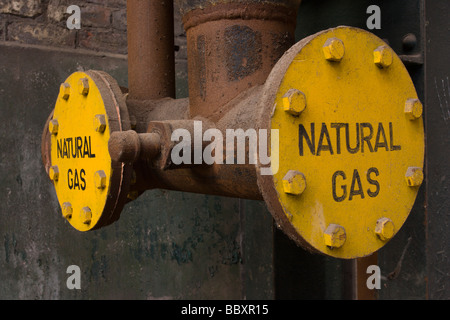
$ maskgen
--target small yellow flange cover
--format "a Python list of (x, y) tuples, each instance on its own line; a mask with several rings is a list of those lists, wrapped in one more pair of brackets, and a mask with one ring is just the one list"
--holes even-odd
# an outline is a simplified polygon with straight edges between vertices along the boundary
[(121, 189), (125, 187), (122, 183), (127, 169), (124, 164), (115, 163), (111, 160), (108, 149), (108, 140), (112, 132), (123, 130), (123, 125), (129, 123), (125, 103), (116, 82), (108, 74), (98, 71), (88, 71), (86, 72), (76, 72), (69, 76), (61, 86), (52, 117), (48, 124), (49, 131), (51, 135), (51, 166), (49, 170), (49, 177), (53, 182), (63, 215), (73, 227), (80, 231), (85, 231), (98, 228), (117, 219), (116, 213), (122, 202)]
[[(411, 210), (423, 178), (424, 134), (421, 105), (409, 74), (399, 58), (386, 43), (369, 32), (351, 27), (337, 27), (306, 38), (295, 45), (280, 59), (266, 82), (266, 93), (263, 104), (274, 109), (266, 111), (267, 128), (279, 130), (279, 169), (273, 176), (262, 176), (258, 178), (265, 199), (280, 228), (298, 243), (313, 250), (338, 258), (354, 258), (366, 256), (380, 249), (403, 225)], [(285, 176), (290, 172), (301, 174), (306, 186), (301, 193), (288, 192), (286, 186), (289, 182)], [(285, 95), (292, 91), (300, 92), (304, 100), (299, 113), (288, 112), (295, 106), (286, 107)], [(390, 232), (381, 232), (380, 221), (390, 221), (383, 227)], [(414, 117), (411, 105), (416, 106)], [(329, 52), (339, 54), (334, 57)], [(335, 238), (341, 241), (330, 241)]]

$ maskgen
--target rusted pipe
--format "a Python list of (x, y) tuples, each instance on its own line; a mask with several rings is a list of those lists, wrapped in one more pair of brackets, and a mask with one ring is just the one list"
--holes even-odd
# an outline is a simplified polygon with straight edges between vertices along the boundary
[(275, 64), (287, 49), (293, 45), (297, 11), (300, 1), (237, 1), (220, 2), (202, 1), (189, 1), (180, 3), (184, 15), (183, 22), (187, 36), (190, 112), (192, 117), (196, 116), (211, 117), (214, 121), (226, 112), (226, 104), (242, 92), (254, 86), (263, 84)]
[(128, 48), (128, 69), (129, 97), (133, 99), (145, 100), (150, 99), (157, 99), (167, 97), (175, 97), (174, 45), (173, 8), (173, 1), (165, 0), (127, 0), (127, 26)]

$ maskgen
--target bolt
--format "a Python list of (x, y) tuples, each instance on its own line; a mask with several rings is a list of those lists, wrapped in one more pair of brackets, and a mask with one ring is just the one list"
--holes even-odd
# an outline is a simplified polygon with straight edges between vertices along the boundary
[(344, 55), (345, 51), (344, 45), (342, 41), (340, 39), (336, 38), (329, 38), (325, 43), (322, 49), (323, 49), (323, 53), (326, 60), (331, 61), (337, 61), (335, 62), (341, 61)]
[(416, 187), (421, 185), (423, 181), (423, 172), (421, 168), (419, 167), (408, 167), (407, 171), (405, 175), (406, 181), (408, 186), (411, 187)]
[(293, 170), (289, 170), (282, 180), (284, 192), (293, 195), (299, 195), (303, 193), (306, 187), (306, 180), (304, 174), (298, 171)]
[(49, 129), (50, 133), (56, 135), (58, 132), (59, 128), (59, 124), (57, 120), (56, 119), (52, 119), (49, 123)]
[(324, 233), (324, 241), (325, 245), (331, 248), (338, 248), (342, 246), (345, 243), (346, 239), (346, 234), (345, 229), (341, 226), (337, 224), (330, 224), (327, 228)]
[(374, 62), (377, 66), (381, 68), (385, 68), (389, 67), (392, 63), (393, 61), (393, 57), (392, 50), (388, 47), (384, 45), (380, 46), (373, 51), (373, 56)]
[(96, 132), (102, 133), (105, 131), (106, 127), (106, 120), (105, 115), (101, 114), (97, 114), (94, 118), (94, 128)]
[(68, 99), (70, 95), (70, 90), (71, 88), (69, 84), (68, 83), (64, 83), (60, 85), (60, 95), (62, 99), (67, 100), (69, 100)]
[(87, 224), (87, 225), (91, 223), (92, 215), (91, 209), (88, 207), (84, 207), (81, 209), (80, 216), (81, 221), (83, 224)]
[(127, 194), (127, 198), (131, 200), (134, 200), (138, 198), (139, 194), (139, 192), (134, 190), (135, 191), (131, 191)]
[(283, 95), (282, 99), (284, 110), (292, 115), (297, 116), (306, 108), (306, 98), (303, 92), (300, 91), (296, 89), (290, 89)]
[(414, 120), (420, 118), (422, 114), (423, 110), (423, 107), (421, 102), (417, 99), (407, 99), (406, 104), (405, 102), (405, 107), (404, 111), (407, 116), (410, 120)]
[(415, 34), (410, 33), (408, 34), (407, 34), (403, 37), (402, 42), (403, 50), (406, 51), (412, 51), (415, 47), (417, 44), (417, 38), (415, 35)]
[(73, 210), (72, 206), (70, 202), (64, 202), (62, 205), (62, 213), (63, 217), (69, 220), (72, 216)]
[(89, 92), (89, 82), (88, 78), (80, 78), (78, 81), (78, 87), (79, 93), (83, 95), (83, 96), (87, 96)]
[(55, 182), (58, 181), (59, 177), (59, 171), (58, 166), (55, 165), (50, 167), (48, 172), (50, 180)]
[(394, 236), (394, 232), (395, 230), (394, 225), (391, 219), (384, 217), (379, 219), (378, 219), (376, 223), (375, 232), (379, 238), (383, 241), (386, 241), (390, 239)]
[(104, 171), (103, 170), (99, 170), (94, 173), (94, 184), (97, 189), (104, 189), (106, 186), (106, 175)]

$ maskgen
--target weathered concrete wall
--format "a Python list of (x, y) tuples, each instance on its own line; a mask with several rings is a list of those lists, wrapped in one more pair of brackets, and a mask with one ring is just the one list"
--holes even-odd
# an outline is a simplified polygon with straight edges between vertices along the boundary
[[(123, 87), (127, 85), (126, 32), (125, 1), (69, 1), (82, 7), (82, 28), (78, 30), (66, 30), (64, 9), (68, 1), (2, 1), (0, 5), (0, 114), (3, 119), (0, 134), (0, 299), (205, 299), (273, 298), (272, 241), (272, 220), (263, 203), (226, 198), (157, 190), (147, 192), (126, 207), (119, 221), (109, 227), (89, 233), (78, 233), (61, 217), (56, 195), (42, 165), (40, 153), (40, 140), (45, 121), (54, 106), (60, 83), (73, 72), (79, 70), (97, 69), (109, 72)], [(187, 96), (186, 43), (178, 14), (175, 26), (177, 51), (176, 55), (177, 97)], [(71, 265), (78, 265), (81, 270), (81, 290), (69, 290), (66, 285), (67, 269)]]

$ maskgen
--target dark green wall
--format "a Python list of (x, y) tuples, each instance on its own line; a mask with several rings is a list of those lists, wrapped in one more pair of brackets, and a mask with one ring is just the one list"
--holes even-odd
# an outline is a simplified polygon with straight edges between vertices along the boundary
[[(45, 121), (53, 107), (61, 82), (75, 70), (99, 69), (108, 72), (123, 86), (127, 86), (127, 65), (126, 56), (95, 53), (90, 51), (57, 49), (0, 42), (0, 113), (2, 121), (0, 128), (0, 242), (0, 299), (243, 299), (301, 298), (336, 299), (348, 297), (344, 274), (347, 262), (308, 253), (297, 247), (278, 230), (273, 228), (272, 219), (262, 202), (157, 190), (147, 192), (126, 206), (119, 221), (106, 228), (86, 233), (77, 232), (61, 217), (56, 195), (42, 165), (40, 153), (40, 140)], [(428, 171), (435, 181), (433, 192), (427, 192), (428, 182), (421, 189), (412, 213), (397, 236), (378, 252), (383, 288), (377, 292), (381, 299), (422, 299), (428, 296), (448, 299), (448, 262), (443, 258), (450, 254), (448, 242), (434, 245), (426, 236), (430, 216), (435, 220), (433, 239), (438, 239), (448, 221), (447, 197), (433, 199), (431, 195), (448, 188), (448, 178), (439, 173), (444, 162), (428, 161)], [(372, 31), (387, 41), (401, 55), (419, 54), (424, 52), (422, 0), (399, 1), (304, 0), (300, 7), (296, 36), (297, 40), (326, 28), (342, 25), (349, 25), (366, 29), (366, 7), (377, 3), (382, 10), (382, 29)], [(425, 102), (426, 116), (445, 129), (435, 131), (443, 142), (431, 150), (440, 152), (438, 160), (448, 156), (448, 126), (436, 102), (429, 105)], [(420, 97), (427, 103), (424, 65), (417, 64), (407, 65)], [(81, 268), (81, 290), (69, 290), (66, 286), (66, 268), (73, 263)], [(184, 98), (187, 94), (186, 62), (177, 60), (177, 95)], [(418, 35), (418, 45), (411, 51), (405, 51), (401, 41), (406, 32)], [(426, 280), (431, 275), (434, 285), (431, 295)], [(425, 202), (434, 204), (434, 211), (426, 211)], [(429, 261), (438, 261), (438, 271), (431, 265)], [(435, 70), (446, 70), (438, 65)]]

